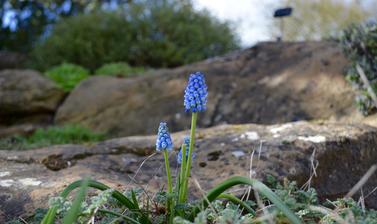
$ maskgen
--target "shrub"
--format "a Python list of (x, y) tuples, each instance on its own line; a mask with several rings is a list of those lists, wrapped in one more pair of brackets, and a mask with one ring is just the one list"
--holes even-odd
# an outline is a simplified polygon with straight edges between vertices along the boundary
[(121, 76), (128, 76), (133, 75), (140, 74), (144, 72), (144, 68), (140, 67), (133, 67), (129, 66), (129, 64), (123, 62), (120, 62), (116, 63), (109, 63), (102, 66), (95, 71), (95, 74), (98, 75), (102, 75)]
[(78, 144), (88, 142), (92, 142), (99, 141), (104, 139), (104, 134), (96, 133), (86, 128), (81, 127), (76, 125), (66, 125), (59, 127), (60, 126), (51, 127), (44, 129), (41, 128), (36, 130), (32, 135), (27, 137), (21, 136), (10, 137), (0, 140), (0, 147), (8, 149), (20, 149), (18, 150), (36, 148), (43, 147), (51, 145), (66, 144)]
[(370, 23), (366, 24), (352, 25), (344, 31), (339, 40), (344, 53), (350, 61), (350, 65), (346, 68), (346, 78), (350, 81), (357, 91), (357, 104), (360, 110), (366, 115), (370, 114), (375, 110), (372, 99), (362, 81), (356, 69), (357, 63), (363, 69), (373, 89), (377, 94), (377, 23)]
[(124, 61), (134, 66), (153, 67), (173, 67), (222, 54), (238, 48), (238, 40), (228, 23), (218, 21), (204, 11), (195, 11), (187, 1), (166, 1), (135, 1), (121, 11), (111, 12), (99, 12), (81, 15), (61, 20), (53, 29), (50, 36), (36, 46), (32, 54), (32, 66), (42, 70), (65, 61), (83, 66), (93, 71), (101, 65), (115, 61)]
[(56, 84), (68, 92), (72, 90), (79, 82), (85, 79), (89, 76), (89, 71), (82, 67), (77, 65), (65, 63), (64, 63), (60, 65), (52, 68), (50, 70), (46, 71), (45, 75), (51, 79), (56, 82)]

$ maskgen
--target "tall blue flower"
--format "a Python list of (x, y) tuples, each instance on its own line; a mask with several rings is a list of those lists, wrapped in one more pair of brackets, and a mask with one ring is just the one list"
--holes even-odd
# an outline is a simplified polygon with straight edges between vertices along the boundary
[(208, 94), (204, 76), (201, 72), (197, 72), (190, 75), (188, 83), (188, 84), (185, 90), (184, 99), (184, 103), (185, 111), (188, 112), (202, 112), (206, 110), (207, 96)]
[(167, 150), (170, 151), (173, 149), (173, 145), (169, 131), (167, 125), (167, 123), (163, 122), (161, 122), (158, 129), (158, 133), (156, 143), (156, 150), (159, 151)]
[[(186, 147), (186, 159), (187, 161), (189, 148), (190, 143), (190, 139), (189, 137), (185, 137), (184, 139), (184, 143)], [(181, 148), (177, 156), (177, 160), (178, 164), (182, 164), (182, 148)], [(193, 153), (192, 156), (193, 160), (195, 157), (195, 153)]]

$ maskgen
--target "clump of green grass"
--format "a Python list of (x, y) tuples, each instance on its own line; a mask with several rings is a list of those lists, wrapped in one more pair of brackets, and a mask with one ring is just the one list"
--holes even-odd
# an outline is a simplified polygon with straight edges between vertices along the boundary
[(138, 75), (146, 71), (145, 70), (145, 69), (141, 67), (131, 67), (128, 63), (122, 62), (119, 62), (115, 63), (109, 63), (102, 66), (95, 71), (95, 74), (98, 75), (104, 75), (115, 76), (126, 77), (134, 75)]
[(45, 75), (51, 79), (60, 87), (65, 91), (68, 92), (72, 90), (78, 83), (85, 79), (89, 77), (89, 71), (83, 67), (82, 67), (78, 65), (68, 63), (64, 63), (60, 65), (52, 68), (46, 71)]
[(87, 128), (82, 127), (77, 125), (66, 125), (64, 126), (56, 126), (50, 127), (46, 129), (40, 128), (35, 131), (32, 135), (28, 136), (16, 136), (5, 138), (0, 140), (0, 149), (30, 149), (44, 147), (52, 145), (67, 144), (79, 144), (89, 142), (94, 142), (103, 140), (105, 137), (105, 135), (100, 133), (96, 133)]

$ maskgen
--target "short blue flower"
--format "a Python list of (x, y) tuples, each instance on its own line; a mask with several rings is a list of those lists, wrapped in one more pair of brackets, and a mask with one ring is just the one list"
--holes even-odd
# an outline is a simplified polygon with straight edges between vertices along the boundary
[(190, 75), (188, 83), (188, 84), (185, 90), (184, 99), (184, 103), (185, 111), (188, 112), (202, 112), (206, 110), (207, 96), (208, 94), (204, 76), (201, 72), (197, 72)]
[[(186, 160), (187, 162), (189, 148), (190, 140), (190, 138), (189, 137), (185, 137), (184, 139), (184, 143), (186, 147)], [(182, 164), (182, 148), (181, 148), (177, 156), (177, 160), (178, 164)], [(196, 155), (195, 154), (194, 152), (192, 155), (192, 159), (194, 159)]]
[(172, 151), (173, 147), (173, 145), (169, 131), (167, 125), (167, 123), (163, 122), (161, 122), (158, 129), (158, 133), (156, 143), (156, 149), (157, 151), (161, 151), (165, 150)]

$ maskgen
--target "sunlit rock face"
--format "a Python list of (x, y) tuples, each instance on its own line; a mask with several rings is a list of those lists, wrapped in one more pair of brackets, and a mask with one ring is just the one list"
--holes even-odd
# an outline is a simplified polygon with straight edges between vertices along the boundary
[(344, 78), (343, 72), (347, 62), (341, 51), (334, 43), (326, 42), (280, 43), (269, 42), (259, 44), (251, 48), (220, 57), (172, 69), (154, 70), (143, 76), (124, 79), (112, 77), (97, 76), (84, 81), (71, 93), (58, 110), (55, 119), (58, 124), (77, 123), (95, 130), (108, 133), (113, 136), (123, 136), (147, 134), (154, 134), (156, 125), (162, 120), (167, 121), (172, 132), (189, 128), (190, 117), (185, 111), (183, 103), (183, 96), (189, 75), (194, 72), (199, 71), (204, 74), (208, 88), (207, 110), (199, 116), (198, 125), (204, 128), (226, 123), (231, 124), (253, 123), (268, 124), (280, 123), (303, 120), (331, 119), (335, 120), (354, 119), (357, 112), (354, 102), (354, 94), (351, 87)]
[[(269, 174), (281, 179), (286, 178), (297, 181), (301, 187), (313, 176), (309, 184), (316, 188), (320, 197), (333, 199), (345, 195), (359, 180), (375, 162), (377, 158), (377, 129), (366, 125), (350, 125), (330, 123), (319, 124), (304, 122), (295, 122), (276, 125), (258, 125), (254, 124), (232, 125), (223, 125), (210, 128), (199, 129), (197, 133), (196, 154), (193, 164), (192, 177), (196, 178), (205, 191), (229, 177), (237, 175), (253, 177), (263, 179)], [(41, 149), (26, 151), (0, 151), (0, 223), (15, 217), (31, 215), (37, 207), (45, 208), (49, 197), (58, 195), (69, 183), (87, 176), (123, 191), (141, 184), (147, 191), (155, 192), (165, 186), (166, 178), (162, 170), (164, 166), (162, 154), (157, 154), (147, 159), (155, 150), (156, 136), (137, 136), (109, 140), (91, 145), (73, 145), (53, 146)], [(171, 134), (175, 148), (173, 154), (177, 152), (189, 130)], [(377, 176), (373, 175), (363, 187), (363, 192), (366, 196), (377, 184)], [(377, 194), (373, 193), (366, 198), (366, 206), (377, 208)], [(200, 197), (202, 194), (193, 183), (190, 188), (192, 198)], [(176, 170), (178, 165), (174, 154), (170, 162), (172, 170)], [(316, 167), (314, 176), (312, 167)], [(250, 170), (250, 159), (253, 165)], [(237, 191), (241, 195), (244, 191)], [(354, 198), (359, 199), (357, 193)]]

